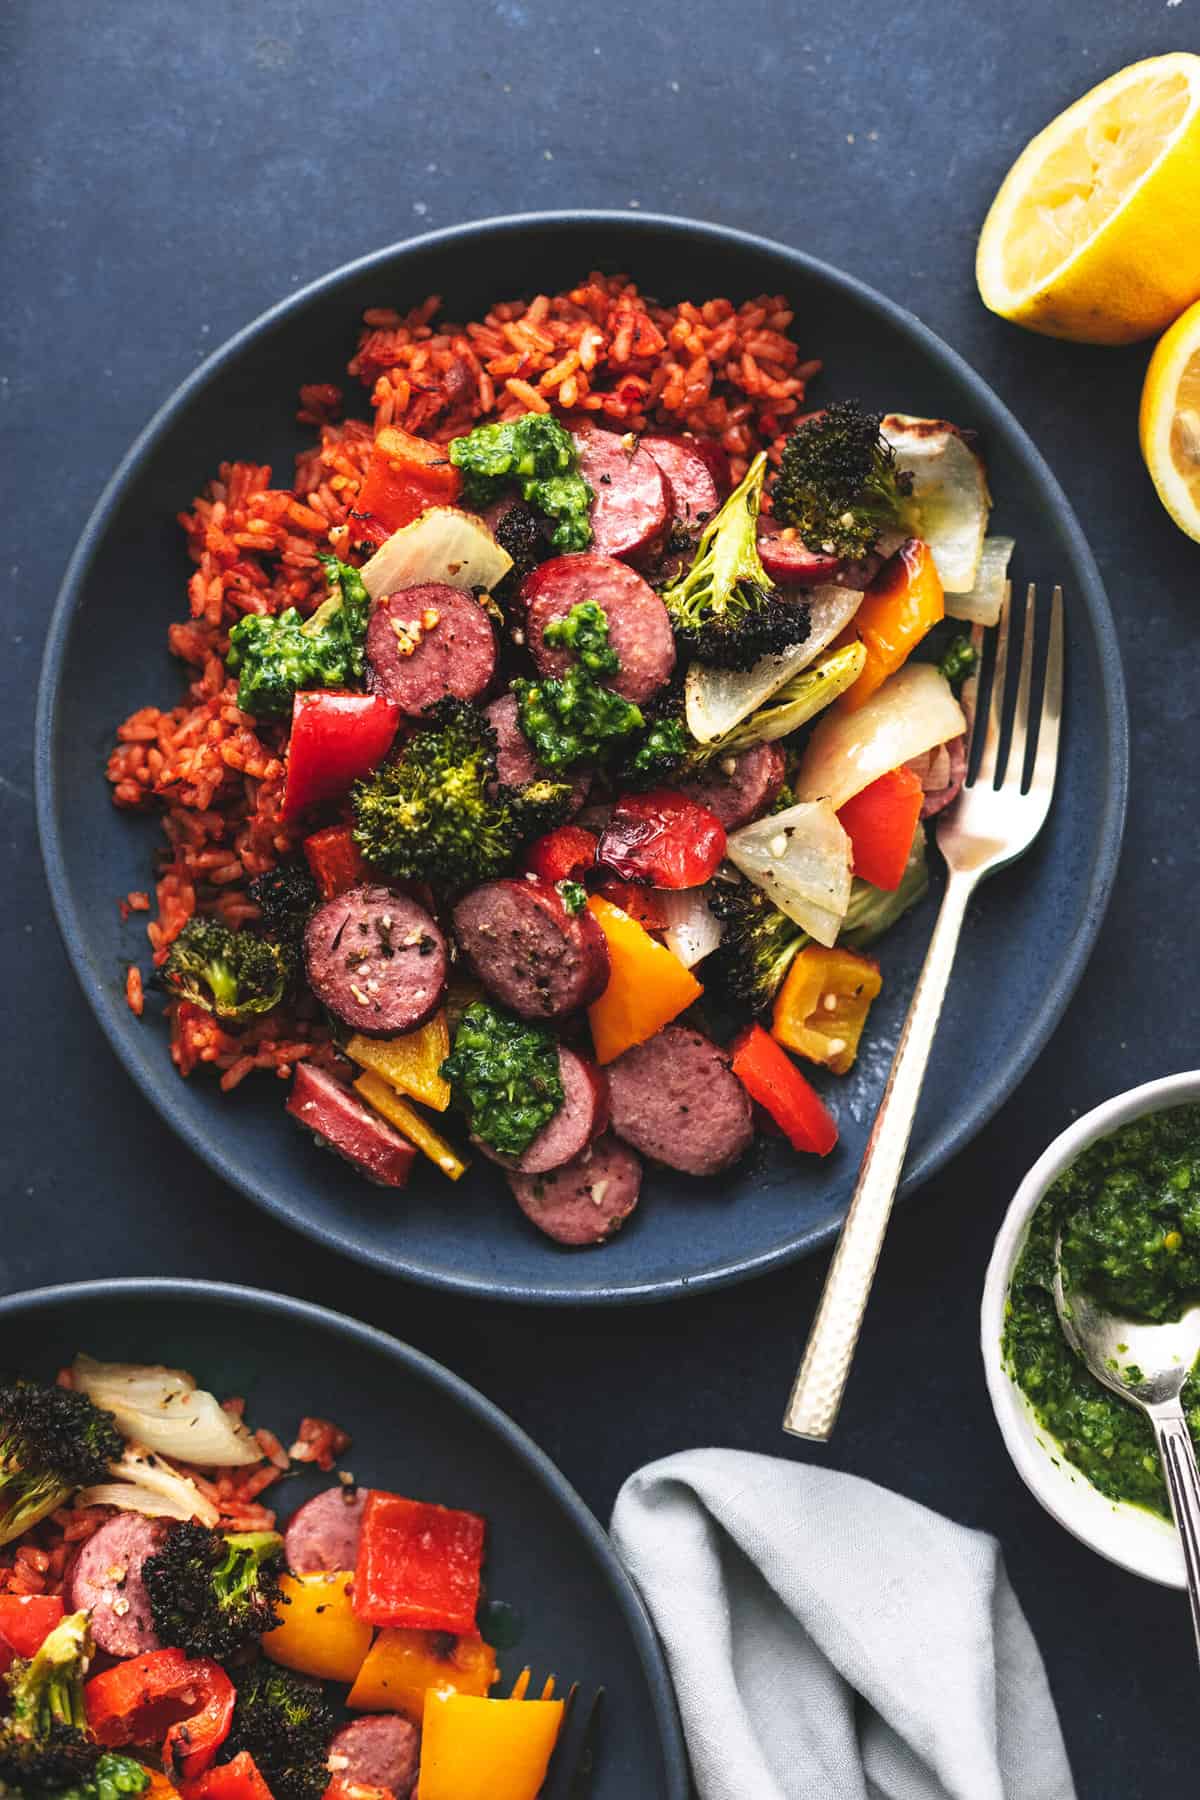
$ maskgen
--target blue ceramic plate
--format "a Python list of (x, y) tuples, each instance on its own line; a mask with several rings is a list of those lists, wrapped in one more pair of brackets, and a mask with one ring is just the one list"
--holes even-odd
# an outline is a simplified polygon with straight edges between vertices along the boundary
[[(593, 1800), (687, 1800), (686, 1762), (669, 1678), (648, 1617), (604, 1531), (544, 1454), (491, 1402), (429, 1358), (376, 1330), (298, 1300), (211, 1282), (148, 1279), (60, 1286), (0, 1299), (0, 1367), (49, 1378), (80, 1349), (104, 1359), (157, 1362), (186, 1369), (217, 1395), (244, 1394), (250, 1419), (286, 1437), (304, 1414), (334, 1418), (355, 1440), (345, 1462), (359, 1482), (482, 1513), (488, 1518), (488, 1597), (514, 1609), (516, 1643), (500, 1655), (503, 1693), (527, 1662), (538, 1681), (555, 1672), (562, 1687), (577, 1679), (586, 1696), (603, 1686), (606, 1695)], [(284, 1518), (332, 1479), (314, 1472), (291, 1477), (266, 1496)]]
[(41, 687), (36, 752), (40, 832), (57, 917), (84, 990), (120, 1059), (187, 1145), (247, 1196), (324, 1244), (386, 1270), (448, 1289), (568, 1305), (666, 1297), (760, 1272), (825, 1244), (840, 1223), (932, 923), (932, 903), (910, 916), (880, 949), (885, 981), (856, 1073), (831, 1087), (843, 1141), (826, 1163), (797, 1158), (764, 1141), (734, 1175), (703, 1184), (664, 1171), (650, 1174), (638, 1212), (613, 1244), (595, 1252), (562, 1251), (521, 1217), (496, 1171), (482, 1162), (454, 1190), (429, 1166), (399, 1199), (367, 1186), (287, 1120), (276, 1081), (247, 1082), (230, 1101), (200, 1074), (183, 1083), (172, 1069), (153, 1003), (138, 1023), (123, 1002), (124, 969), (139, 940), (118, 919), (116, 896), (148, 885), (157, 826), (118, 815), (110, 804), (102, 766), (115, 724), (136, 707), (177, 694), (181, 677), (165, 651), (166, 625), (183, 612), (188, 564), (174, 515), (228, 457), (253, 458), (285, 471), (306, 438), (292, 421), (300, 381), (342, 380), (361, 311), (369, 305), (405, 306), (438, 291), (451, 317), (478, 317), (493, 300), (517, 292), (562, 289), (592, 267), (626, 271), (664, 298), (785, 292), (795, 305), (803, 347), (826, 362), (820, 393), (853, 393), (883, 408), (947, 417), (980, 433), (996, 498), (994, 526), (1018, 539), (1017, 579), (1063, 582), (1067, 596), (1069, 692), (1059, 796), (1034, 853), (986, 887), (971, 913), (914, 1133), (904, 1189), (911, 1191), (961, 1148), (1007, 1097), (1042, 1047), (1077, 983), (1104, 912), (1120, 845), (1127, 774), (1127, 724), (1117, 644), (1100, 577), (1068, 502), (1033, 445), (988, 387), (917, 319), (858, 282), (786, 247), (713, 226), (650, 216), (598, 214), (520, 217), (465, 226), (388, 249), (332, 274), (253, 323), (194, 373), (144, 431), (103, 495), (70, 565), (50, 628)]

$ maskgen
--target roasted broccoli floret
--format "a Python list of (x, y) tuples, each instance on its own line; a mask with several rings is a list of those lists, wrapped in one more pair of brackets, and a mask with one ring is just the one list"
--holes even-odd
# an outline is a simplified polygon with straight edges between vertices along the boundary
[(336, 1721), (320, 1682), (261, 1661), (238, 1674), (236, 1703), (230, 1732), (220, 1754), (224, 1762), (244, 1750), (250, 1754), (276, 1800), (321, 1800), (330, 1780), (326, 1760)]
[(317, 885), (307, 865), (301, 859), (291, 859), (253, 878), (248, 887), (249, 897), (260, 908), (262, 932), (282, 942), (298, 942), (303, 934), (309, 918), (319, 899)]
[(708, 891), (710, 909), (723, 923), (722, 939), (703, 965), (706, 998), (725, 1004), (734, 1014), (761, 1014), (770, 1008), (796, 954), (810, 941), (808, 934), (788, 916), (781, 912), (755, 883), (714, 881)]
[(150, 1771), (131, 1756), (101, 1749), (78, 1732), (58, 1726), (46, 1743), (36, 1744), (18, 1740), (0, 1743), (0, 1800), (88, 1800), (122, 1800), (145, 1793), (151, 1783)]
[(63, 1504), (80, 1488), (102, 1481), (110, 1464), (121, 1457), (124, 1443), (111, 1415), (97, 1408), (85, 1394), (73, 1390), (14, 1379), (0, 1384), (0, 1545), (12, 1541)]
[(776, 591), (761, 562), (757, 547), (757, 522), (767, 459), (763, 452), (752, 461), (747, 475), (705, 527), (690, 566), (660, 592), (679, 643), (691, 655), (708, 664), (738, 669), (749, 668), (765, 654), (782, 650), (808, 637), (810, 622), (807, 604)]
[(277, 615), (248, 613), (231, 628), (227, 665), (239, 674), (238, 707), (259, 719), (289, 713), (296, 691), (341, 686), (362, 678), (365, 666), (365, 638), (371, 601), (358, 571), (332, 556), (321, 556), (331, 592), (306, 621), (293, 607)]
[(93, 1647), (86, 1614), (82, 1611), (64, 1618), (49, 1634), (31, 1660), (14, 1660), (7, 1675), (8, 1701), (7, 1716), (0, 1720), (0, 1796), (22, 1796), (24, 1800), (118, 1800), (119, 1796), (140, 1794), (149, 1784), (148, 1772), (130, 1758), (105, 1752), (87, 1736), (84, 1685)]
[(902, 526), (913, 479), (897, 467), (894, 451), (880, 432), (881, 414), (864, 411), (856, 401), (837, 402), (799, 424), (788, 437), (772, 492), (773, 517), (781, 524), (794, 527), (808, 549), (855, 561), (871, 553), (883, 529)]
[(578, 453), (569, 432), (550, 414), (530, 413), (511, 420), (480, 426), (449, 444), (450, 460), (463, 474), (463, 500), (468, 506), (483, 507), (498, 499), (506, 486), (517, 485), (524, 501), (555, 522), (549, 541), (558, 552), (584, 551), (592, 542), (589, 509), (595, 494), (578, 470)]
[(700, 769), (706, 760), (705, 748), (695, 740), (687, 726), (683, 692), (678, 686), (672, 686), (643, 709), (645, 723), (643, 732), (630, 746), (614, 773), (613, 779), (620, 790), (666, 784)]
[(484, 1000), (468, 1006), (457, 1027), (451, 1055), (441, 1064), (442, 1077), (451, 1084), (455, 1102), (467, 1116), (472, 1133), (506, 1155), (519, 1157), (539, 1131), (563, 1104), (564, 1093), (560, 1072), (556, 1037), (543, 1027), (512, 1018)]
[(978, 662), (978, 655), (969, 637), (963, 633), (954, 637), (945, 648), (938, 664), (939, 671), (957, 692), (965, 681), (974, 673)]
[(869, 948), (904, 915), (923, 899), (928, 889), (929, 881), (925, 830), (919, 826), (915, 833), (907, 864), (899, 885), (895, 890), (883, 890), (857, 877), (852, 883), (849, 903), (837, 941), (859, 951)]
[(156, 1632), (162, 1642), (179, 1647), (189, 1655), (223, 1661), (279, 1624), (280, 1584), (278, 1576), (284, 1542), (279, 1534), (269, 1531), (226, 1535), (196, 1523), (174, 1524), (162, 1548), (144, 1563), (143, 1575)]
[(549, 545), (537, 516), (528, 504), (518, 501), (509, 506), (496, 526), (493, 534), (497, 542), (512, 560), (512, 567), (493, 591), (493, 597), (504, 603), (517, 595), (524, 580), (548, 555)]
[(522, 844), (559, 824), (571, 805), (570, 784), (537, 779), (518, 788), (506, 788), (496, 781), (496, 736), (481, 710), (449, 696), (427, 711), (423, 724), (396, 757), (356, 784), (353, 791), (354, 839), (368, 862), (393, 879), (423, 879), (450, 891), (492, 879), (506, 872)]
[(239, 1022), (269, 1011), (283, 1000), (294, 976), (296, 964), (293, 946), (270, 942), (245, 929), (234, 931), (211, 918), (193, 917), (172, 944), (166, 961), (158, 972), (158, 983), (173, 996), (185, 999), (224, 1020)]

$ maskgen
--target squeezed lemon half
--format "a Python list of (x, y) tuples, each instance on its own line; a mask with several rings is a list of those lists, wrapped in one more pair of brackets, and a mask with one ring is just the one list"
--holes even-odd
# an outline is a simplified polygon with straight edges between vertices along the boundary
[(1144, 383), (1139, 416), (1139, 435), (1143, 457), (1164, 506), (1181, 529), (1200, 542), (1200, 302), (1189, 308), (1164, 335), (1153, 353)]

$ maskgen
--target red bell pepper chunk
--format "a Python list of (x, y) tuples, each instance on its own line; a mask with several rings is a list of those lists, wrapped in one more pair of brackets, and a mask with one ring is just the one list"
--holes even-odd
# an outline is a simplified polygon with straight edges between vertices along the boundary
[(581, 827), (569, 824), (560, 827), (535, 840), (524, 852), (523, 867), (552, 884), (567, 880), (580, 882), (595, 863), (598, 843), (597, 835)]
[(619, 800), (600, 839), (597, 858), (623, 880), (670, 889), (684, 889), (702, 885), (714, 874), (726, 851), (726, 832), (715, 814), (682, 793), (668, 789), (655, 789), (645, 793), (626, 795)]
[(398, 703), (382, 695), (319, 690), (296, 693), (294, 700), (283, 811), (284, 820), (291, 820), (314, 804), (345, 793), (354, 781), (381, 763), (391, 746), (401, 717)]
[(353, 1594), (353, 1610), (370, 1624), (464, 1634), (475, 1632), (486, 1524), (479, 1515), (415, 1501), (373, 1488), (365, 1503)]
[(814, 1089), (775, 1040), (757, 1023), (741, 1032), (732, 1045), (732, 1068), (751, 1096), (773, 1118), (796, 1150), (826, 1156), (838, 1142), (837, 1124)]
[(188, 1659), (180, 1649), (168, 1648), (123, 1661), (93, 1677), (85, 1686), (84, 1697), (88, 1724), (96, 1740), (106, 1748), (160, 1744), (164, 1769), (170, 1777), (194, 1778), (206, 1772), (229, 1733), (236, 1697), (233, 1682), (218, 1664), (208, 1659)]
[(365, 875), (365, 865), (355, 843), (349, 825), (338, 825), (325, 828), (304, 839), (303, 850), (322, 897), (329, 900), (359, 883)]
[(357, 496), (356, 509), (377, 519), (390, 533), (412, 522), (430, 507), (454, 505), (461, 491), (461, 475), (450, 461), (444, 446), (431, 443), (394, 427), (385, 427), (377, 435), (367, 473)]
[(51, 1630), (60, 1623), (64, 1615), (64, 1603), (59, 1596), (2, 1594), (0, 1598), (0, 1675), (6, 1673), (15, 1657), (28, 1658), (33, 1656)]
[(600, 896), (626, 913), (649, 932), (660, 931), (666, 927), (667, 921), (662, 905), (654, 889), (627, 882), (606, 881), (596, 890)]
[(877, 779), (844, 804), (837, 816), (852, 843), (855, 874), (879, 888), (892, 891), (900, 886), (910, 854), (924, 798), (921, 781), (912, 770), (902, 765)]
[(249, 1752), (241, 1751), (227, 1763), (215, 1766), (197, 1779), (184, 1782), (181, 1791), (184, 1800), (274, 1800), (271, 1790)]

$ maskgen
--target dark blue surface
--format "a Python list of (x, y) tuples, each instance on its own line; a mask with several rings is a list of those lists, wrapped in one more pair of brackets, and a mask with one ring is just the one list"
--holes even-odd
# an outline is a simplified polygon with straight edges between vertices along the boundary
[[(163, 1281), (90, 1284), (0, 1302), (0, 1365), (50, 1377), (79, 1349), (104, 1360), (156, 1362), (187, 1369), (218, 1395), (242, 1394), (251, 1423), (271, 1427), (285, 1440), (304, 1413), (335, 1419), (354, 1439), (345, 1461), (359, 1483), (487, 1515), (487, 1598), (512, 1606), (522, 1621), (519, 1641), (499, 1658), (504, 1693), (527, 1663), (537, 1685), (556, 1670), (590, 1693), (602, 1685), (621, 1728), (606, 1734), (598, 1761), (595, 1800), (685, 1800), (686, 1765), (667, 1671), (644, 1608), (603, 1532), (545, 1456), (486, 1400), (427, 1358), (373, 1329), (321, 1309), (236, 1287)], [(269, 1501), (284, 1519), (332, 1479), (313, 1470), (273, 1489)]]
[[(629, 1469), (687, 1444), (720, 1443), (821, 1460), (868, 1476), (1001, 1538), (1015, 1586), (1042, 1646), (1084, 1800), (1181, 1794), (1196, 1767), (1196, 1673), (1184, 1603), (1095, 1559), (1045, 1518), (1009, 1465), (989, 1411), (976, 1344), (979, 1291), (992, 1236), (1018, 1179), (1047, 1141), (1076, 1113), (1127, 1084), (1194, 1063), (1195, 764), (1199, 553), (1163, 515), (1138, 459), (1134, 417), (1149, 347), (1104, 352), (1027, 337), (987, 315), (973, 291), (973, 237), (1000, 176), (1027, 137), (1091, 82), (1139, 56), (1195, 43), (1195, 6), (1135, 0), (1118, 9), (1033, 0), (968, 11), (955, 0), (884, 10), (868, 0), (827, 7), (699, 0), (690, 40), (674, 11), (458, 1), (411, 15), (381, 4), (181, 8), (15, 0), (0, 19), (9, 301), (3, 320), (4, 573), (10, 582), (0, 819), (7, 883), (3, 1286), (159, 1270), (251, 1281), (319, 1299), (399, 1333), (462, 1372), (528, 1429), (603, 1517)], [(1085, 982), (1033, 1072), (980, 1138), (896, 1217), (835, 1444), (808, 1452), (782, 1438), (777, 1423), (823, 1275), (824, 1258), (672, 1308), (571, 1316), (444, 1300), (351, 1267), (251, 1210), (180, 1146), (112, 1058), (60, 950), (34, 845), (29, 775), (32, 697), (49, 605), (74, 542), (109, 473), (146, 419), (206, 352), (286, 291), (411, 230), (540, 205), (628, 206), (633, 200), (770, 234), (849, 270), (910, 307), (969, 359), (1034, 436), (1085, 524), (1115, 609), (1134, 724), (1132, 800), (1118, 887)]]
[[(1124, 811), (1129, 736), (1114, 628), (1092, 558), (1060, 489), (1020, 429), (972, 372), (909, 315), (831, 270), (755, 239), (694, 224), (610, 213), (509, 220), (443, 233), (363, 261), (309, 289), (236, 337), (187, 382), (131, 449), (84, 532), (53, 614), (41, 680), (35, 761), (41, 838), (55, 910), (84, 987), (114, 1048), (152, 1102), (220, 1176), (320, 1242), (381, 1268), (461, 1293), (574, 1303), (675, 1296), (774, 1267), (825, 1241), (843, 1216), (932, 926), (934, 898), (880, 948), (885, 988), (853, 1076), (824, 1084), (842, 1128), (838, 1152), (825, 1161), (797, 1161), (784, 1144), (761, 1139), (743, 1168), (710, 1183), (654, 1170), (634, 1219), (602, 1253), (583, 1256), (547, 1242), (520, 1214), (498, 1169), (480, 1158), (448, 1198), (444, 1177), (424, 1159), (397, 1206), (296, 1130), (273, 1083), (250, 1083), (231, 1104), (213, 1082), (175, 1079), (159, 1007), (137, 1021), (125, 1002), (126, 967), (139, 953), (144, 920), (120, 921), (112, 899), (150, 881), (148, 831), (106, 805), (94, 746), (151, 693), (175, 697), (179, 674), (155, 690), (168, 626), (179, 614), (188, 571), (174, 516), (237, 442), (240, 455), (286, 467), (299, 443), (290, 400), (302, 379), (340, 372), (329, 347), (354, 341), (346, 325), (382, 296), (444, 294), (451, 318), (479, 317), (490, 301), (488, 266), (520, 267), (531, 291), (559, 291), (586, 265), (635, 269), (648, 290), (669, 296), (786, 291), (829, 361), (870, 403), (951, 418), (979, 433), (999, 503), (994, 519), (1021, 547), (1013, 577), (1052, 569), (1068, 595), (1067, 659), (1071, 677), (1054, 812), (1035, 852), (984, 890), (965, 938), (912, 1139), (907, 1181), (913, 1188), (989, 1118), (1036, 1055), (1061, 1013), (1090, 951), (1112, 884)], [(1019, 961), (1027, 979), (1008, 979)]]

